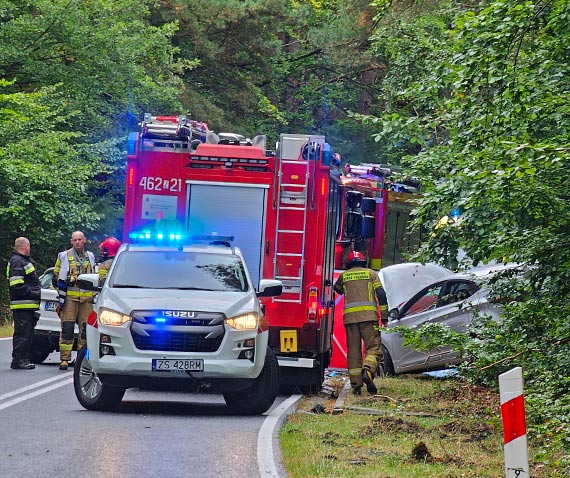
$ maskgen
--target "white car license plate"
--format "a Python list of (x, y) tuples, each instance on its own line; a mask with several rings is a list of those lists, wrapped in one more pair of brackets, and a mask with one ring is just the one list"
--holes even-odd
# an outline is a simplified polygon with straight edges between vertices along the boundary
[(58, 302), (56, 301), (47, 301), (45, 304), (45, 310), (48, 311), (56, 311), (58, 304)]
[(203, 371), (204, 366), (203, 359), (152, 359), (152, 370), (158, 372), (174, 372), (197, 371)]

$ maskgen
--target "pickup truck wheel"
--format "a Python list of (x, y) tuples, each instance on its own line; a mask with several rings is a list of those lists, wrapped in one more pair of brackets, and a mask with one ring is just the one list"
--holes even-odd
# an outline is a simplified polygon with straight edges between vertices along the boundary
[(383, 361), (383, 366), (384, 376), (394, 376), (396, 375), (394, 366), (392, 358), (387, 349), (383, 346), (382, 345)]
[(47, 337), (43, 337), (39, 335), (34, 335), (32, 340), (32, 344), (30, 350), (30, 359), (32, 363), (37, 364), (41, 363), (46, 360), (50, 353), (56, 349), (52, 345)]
[(101, 382), (97, 374), (93, 369), (86, 354), (87, 349), (84, 345), (78, 353), (74, 370), (74, 388), (77, 399), (83, 407), (89, 410), (109, 411), (115, 409), (121, 401), (125, 392), (125, 388), (110, 386)]
[(272, 350), (268, 346), (263, 368), (260, 374), (255, 380), (252, 386), (243, 390), (228, 392), (223, 393), (224, 400), (232, 412), (243, 415), (256, 415), (261, 414), (268, 410), (274, 402), (278, 393), (279, 387), (279, 368), (277, 360)]

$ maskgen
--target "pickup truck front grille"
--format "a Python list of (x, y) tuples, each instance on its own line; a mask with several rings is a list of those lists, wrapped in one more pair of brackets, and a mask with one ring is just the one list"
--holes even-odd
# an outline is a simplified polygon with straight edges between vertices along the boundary
[(222, 342), (225, 330), (224, 325), (225, 315), (219, 313), (193, 312), (191, 318), (159, 317), (155, 311), (137, 311), (132, 313), (131, 333), (135, 346), (140, 350), (146, 350), (170, 352), (214, 352), (218, 350)]

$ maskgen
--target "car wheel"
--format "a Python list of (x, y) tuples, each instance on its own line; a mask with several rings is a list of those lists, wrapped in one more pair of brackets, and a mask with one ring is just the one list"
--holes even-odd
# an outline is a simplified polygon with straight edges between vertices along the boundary
[(125, 388), (109, 386), (101, 381), (97, 374), (93, 369), (87, 355), (87, 349), (84, 345), (78, 353), (74, 370), (74, 388), (77, 399), (83, 407), (89, 410), (109, 411), (115, 409), (121, 401), (125, 392)]
[(46, 360), (50, 353), (54, 351), (55, 349), (50, 342), (48, 338), (38, 335), (33, 336), (32, 344), (30, 350), (30, 358), (31, 362), (37, 364), (41, 363)]
[(243, 390), (227, 392), (223, 393), (224, 400), (230, 409), (234, 412), (243, 415), (256, 415), (261, 414), (268, 410), (274, 402), (279, 390), (279, 368), (277, 360), (272, 350), (268, 346), (263, 368), (260, 374), (255, 380), (252, 386)]
[(387, 349), (383, 346), (382, 345), (383, 361), (383, 365), (384, 375), (387, 376), (394, 376), (396, 375), (394, 366), (391, 355), (390, 354)]

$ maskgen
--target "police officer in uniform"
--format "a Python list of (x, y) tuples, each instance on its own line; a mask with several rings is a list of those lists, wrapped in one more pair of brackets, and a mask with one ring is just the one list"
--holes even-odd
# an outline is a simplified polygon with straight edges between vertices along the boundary
[(37, 322), (35, 311), (39, 309), (41, 294), (41, 284), (33, 262), (30, 258), (30, 241), (24, 237), (19, 237), (15, 240), (14, 249), (7, 266), (7, 276), (9, 284), (10, 307), (12, 311), (14, 324), (13, 345), (11, 368), (16, 369), (30, 370), (36, 367), (29, 360), (30, 349), (33, 337), (34, 328)]
[(100, 245), (102, 261), (99, 267), (98, 271), (99, 277), (99, 282), (101, 286), (106, 278), (112, 263), (121, 244), (119, 240), (113, 237), (107, 237)]
[(61, 332), (59, 344), (60, 350), (60, 370), (67, 370), (74, 342), (74, 327), (77, 322), (79, 331), (78, 338), (78, 350), (85, 344), (85, 330), (87, 318), (92, 310), (93, 292), (81, 289), (77, 285), (78, 275), (86, 273), (91, 273), (95, 271), (95, 255), (85, 249), (86, 238), (82, 231), (74, 231), (71, 237), (71, 248), (58, 254), (54, 270), (54, 279), (57, 278), (57, 286), (60, 305), (59, 313), (61, 321)]
[[(354, 393), (360, 394), (362, 385), (366, 383), (367, 391), (372, 394), (377, 393), (377, 389), (373, 381), (379, 369), (379, 361), (382, 357), (380, 332), (378, 326), (378, 307), (379, 305), (383, 322), (387, 317), (387, 302), (385, 293), (381, 285), (377, 272), (366, 267), (366, 260), (360, 252), (354, 251), (347, 256), (346, 270), (339, 276), (334, 286), (334, 290), (339, 294), (344, 296), (344, 303), (343, 320), (346, 331), (347, 343), (347, 360), (350, 382)], [(364, 342), (365, 352), (364, 360), (362, 360), (361, 340)]]

